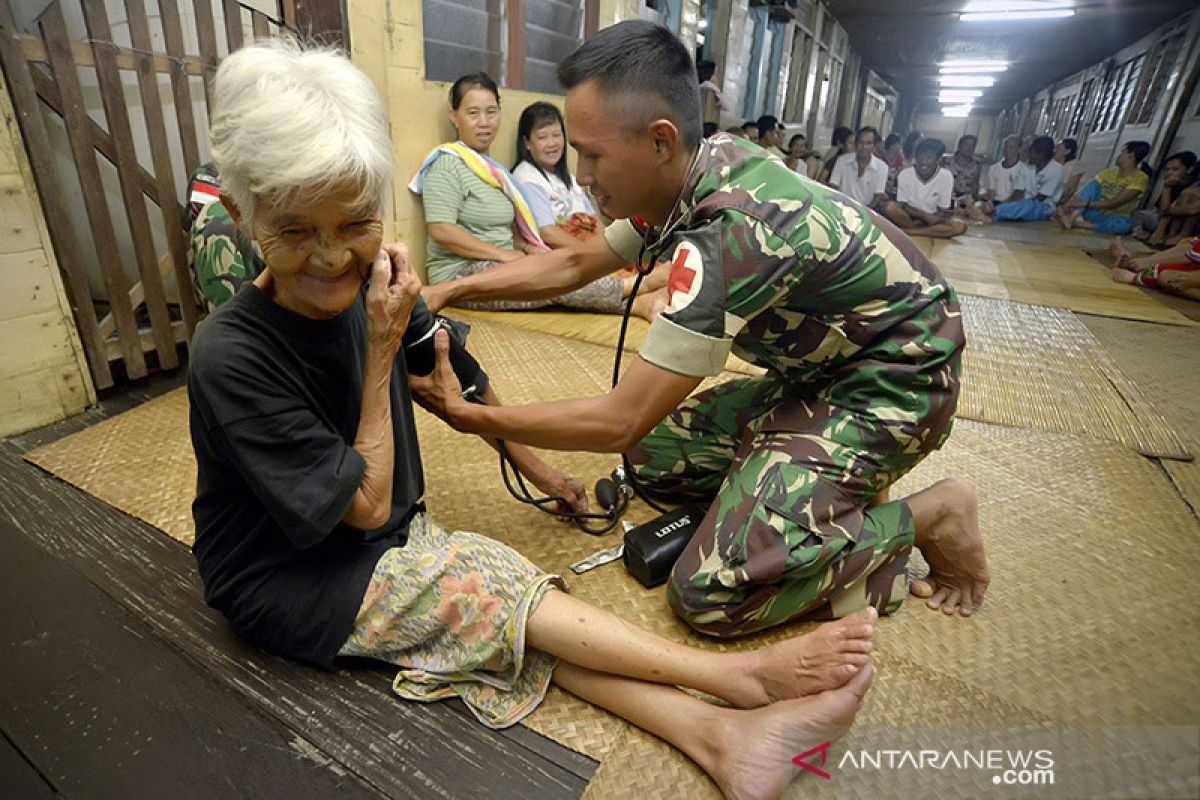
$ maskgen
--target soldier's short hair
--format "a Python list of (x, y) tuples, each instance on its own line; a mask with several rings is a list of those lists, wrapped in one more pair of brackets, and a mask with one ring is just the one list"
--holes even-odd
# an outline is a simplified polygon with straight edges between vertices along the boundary
[(598, 89), (620, 109), (633, 126), (647, 125), (656, 119), (668, 118), (676, 125), (687, 148), (695, 147), (701, 139), (702, 125), (697, 75), (689, 52), (676, 36), (667, 29), (646, 20), (628, 20), (601, 30), (560, 63), (557, 72), (559, 81), (568, 91), (587, 81), (594, 81)]

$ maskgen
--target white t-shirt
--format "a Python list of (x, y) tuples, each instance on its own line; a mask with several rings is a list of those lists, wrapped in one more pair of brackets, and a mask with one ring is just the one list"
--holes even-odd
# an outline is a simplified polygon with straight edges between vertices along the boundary
[(1005, 168), (1002, 160), (990, 165), (988, 172), (988, 187), (993, 193), (995, 202), (1006, 202), (1016, 190), (1024, 191), (1024, 181), (1027, 164), (1018, 160), (1012, 166)]
[(897, 202), (906, 203), (926, 213), (935, 213), (949, 209), (952, 203), (953, 187), (953, 177), (950, 171), (943, 167), (939, 167), (937, 173), (927, 182), (923, 182), (918, 176), (915, 167), (907, 167), (900, 172), (897, 179)]
[(830, 185), (858, 202), (869, 205), (874, 197), (885, 192), (888, 174), (887, 163), (873, 155), (866, 169), (860, 173), (856, 152), (842, 154), (836, 161), (830, 177)]
[(809, 176), (808, 167), (805, 159), (798, 158), (793, 168), (795, 172), (802, 176), (807, 177)]
[(1061, 196), (1062, 190), (1066, 175), (1066, 171), (1063, 165), (1053, 159), (1040, 171), (1036, 171), (1032, 164), (1028, 164), (1025, 171), (1025, 182), (1024, 186), (1026, 199), (1034, 198), (1038, 195), (1045, 195), (1045, 202), (1057, 204)]
[(545, 174), (530, 162), (522, 161), (512, 173), (527, 201), (539, 227), (563, 223), (577, 212), (595, 215), (596, 211), (589, 197), (572, 176), (569, 188), (555, 173)]

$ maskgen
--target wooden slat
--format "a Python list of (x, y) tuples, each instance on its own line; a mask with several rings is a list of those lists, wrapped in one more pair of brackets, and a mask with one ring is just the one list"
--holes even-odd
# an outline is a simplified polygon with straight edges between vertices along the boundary
[[(138, 82), (160, 202), (161, 217), (171, 257), (173, 261), (182, 317), (189, 342), (198, 320), (198, 315), (187, 258), (187, 245), (183, 231), (175, 180), (169, 151), (157, 78), (149, 55), (152, 45), (144, 0), (125, 0), (128, 21), (133, 48), (142, 51), (139, 59)], [(155, 275), (160, 275), (156, 259)]]
[(207, 109), (211, 115), (212, 101), (210, 83), (211, 77), (215, 72), (217, 66), (218, 56), (214, 19), (210, 0), (193, 0), (198, 39), (202, 61), (206, 68), (204, 86)]
[(255, 40), (266, 40), (272, 37), (269, 18), (263, 14), (256, 12), (251, 12), (252, 27), (254, 34)]
[[(40, 66), (30, 71), (39, 98), (59, 117), (63, 116), (63, 108), (60, 93), (53, 79), (43, 72)], [(87, 119), (87, 128), (89, 132), (91, 145), (112, 164), (116, 167), (117, 159), (116, 148), (111, 136), (89, 115)], [(137, 168), (137, 175), (142, 192), (156, 205), (160, 202), (155, 178), (139, 164)], [(180, 212), (182, 208), (177, 208), (176, 213)]]
[[(152, 331), (141, 329), (139, 333), (139, 345), (144, 353), (154, 352), (159, 348)], [(188, 334), (184, 325), (181, 321), (172, 322), (172, 333), (175, 344), (181, 344), (187, 341)], [(110, 339), (106, 344), (110, 360), (119, 357), (119, 347)]]
[(232, 53), (242, 47), (244, 38), (241, 12), (241, 7), (236, 0), (223, 0), (224, 20), (228, 52)]
[(598, 32), (600, 26), (599, 22), (600, 18), (600, 0), (585, 0), (585, 9), (584, 38), (587, 39), (594, 35)]
[[(185, 169), (189, 174), (199, 166), (199, 155), (198, 140), (191, 96), (191, 86), (187, 71), (181, 68), (171, 70), (171, 80), (173, 97), (182, 149)], [(168, 55), (174, 59), (184, 59), (186, 54), (177, 0), (158, 0), (165, 43)]]
[[(205, 75), (205, 65), (199, 58), (192, 56), (181, 56), (182, 62), (176, 61), (163, 54), (154, 54), (153, 59), (154, 68), (156, 72), (167, 74), (182, 70), (190, 75), (199, 76)], [(32, 62), (44, 63), (48, 60), (43, 42), (36, 37), (24, 34), (19, 34), (14, 37), (18, 43), (26, 59)], [(73, 61), (78, 65), (94, 67), (94, 53), (86, 42), (74, 41), (70, 43)], [(135, 58), (139, 55), (128, 49), (112, 43), (112, 48), (117, 65), (121, 69), (135, 69)]]
[[(144, 355), (138, 343), (138, 333), (124, 275), (120, 269), (121, 257), (112, 225), (94, 149), (91, 145), (88, 119), (61, 7), (55, 1), (41, 17), (41, 28), (46, 44), (52, 73), (62, 95), (63, 117), (71, 147), (96, 252), (116, 323), (121, 351), (127, 374), (132, 378), (144, 377), (147, 373)], [(102, 347), (98, 358), (107, 359)]]
[(14, 103), (16, 116), (24, 138), (43, 211), (60, 267), (65, 271), (74, 309), (77, 329), (86, 354), (94, 384), (99, 390), (113, 385), (113, 379), (105, 355), (82, 257), (75, 245), (68, 219), (57, 210), (56, 198), (64, 196), (57, 178), (57, 169), (29, 68), (17, 43), (15, 25), (8, 2), (0, 2), (0, 59)]
[(96, 72), (108, 126), (115, 143), (118, 156), (117, 171), (137, 264), (144, 288), (147, 309), (158, 348), (159, 363), (164, 367), (173, 368), (179, 364), (161, 277), (158, 272), (151, 229), (145, 203), (133, 174), (138, 164), (120, 73), (108, 43), (112, 38), (104, 0), (82, 0), (85, 21), (95, 54)]
[(506, 86), (510, 88), (521, 89), (525, 86), (526, 39), (525, 28), (525, 0), (507, 0), (506, 11), (508, 22), (508, 46), (506, 50), (507, 67), (506, 74)]
[[(112, 335), (115, 330), (115, 325), (111, 312), (99, 320), (99, 328), (101, 337), (105, 339)], [(144, 292), (142, 284), (139, 282), (129, 289), (130, 304), (135, 308), (144, 302)], [(160, 259), (158, 267), (160, 274), (164, 275), (173, 269), (173, 260), (171, 254), (167, 253)]]

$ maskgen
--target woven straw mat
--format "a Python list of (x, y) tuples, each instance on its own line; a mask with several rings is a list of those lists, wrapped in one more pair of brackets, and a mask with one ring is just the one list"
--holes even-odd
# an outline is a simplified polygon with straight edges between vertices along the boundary
[[(961, 474), (976, 483), (994, 581), (987, 603), (975, 620), (947, 620), (910, 599), (905, 609), (879, 627), (875, 660), (880, 674), (849, 741), (875, 728), (898, 730), (918, 719), (945, 725), (1188, 723), (1200, 715), (1198, 648), (1200, 633), (1192, 618), (1200, 556), (1200, 525), (1153, 463), (1107, 441), (960, 421), (949, 444), (900, 482), (893, 496), (905, 495), (949, 474)], [(576, 577), (567, 565), (616, 541), (616, 536), (590, 537), (511, 501), (500, 484), (494, 453), (475, 437), (460, 436), (421, 411), (419, 426), (431, 512), (447, 527), (480, 531), (512, 545), (545, 569), (566, 575), (575, 595), (668, 638), (711, 649), (750, 648), (807, 630), (805, 624), (735, 642), (716, 642), (695, 636), (669, 613), (661, 589), (645, 591), (616, 563)], [(179, 536), (195, 482), (187, 439), (186, 400), (182, 390), (30, 454), (31, 460), (99, 497)], [(715, 789), (685, 757), (614, 717), (554, 689), (526, 725), (578, 751), (605, 760), (589, 788), (589, 796), (704, 797)], [(506, 402), (519, 403), (597, 392), (607, 386), (608, 353), (593, 346), (482, 323), (472, 333), (472, 348), (491, 369), (497, 391)], [(590, 483), (616, 465), (611, 455), (553, 453), (547, 459)], [(897, 796), (889, 783), (874, 781), (891, 773), (863, 773), (840, 782), (837, 791), (863, 797)], [(654, 514), (636, 502), (628, 518), (643, 522)], [(472, 492), (470, 505), (463, 502), (465, 486)]]

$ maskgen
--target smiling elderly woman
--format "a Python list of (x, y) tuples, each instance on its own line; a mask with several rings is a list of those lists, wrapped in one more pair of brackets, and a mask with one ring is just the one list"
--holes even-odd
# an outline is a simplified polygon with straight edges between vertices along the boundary
[[(381, 201), (392, 172), (383, 106), (366, 77), (340, 55), (277, 43), (243, 49), (224, 60), (215, 79), (211, 147), (222, 181), (222, 200), (262, 261), (260, 272), (201, 326), (194, 340), (189, 379), (192, 437), (198, 464), (195, 552), (207, 598), (249, 642), (322, 666), (341, 656), (369, 656), (401, 667), (394, 688), (403, 697), (425, 701), (460, 695), (483, 723), (497, 727), (512, 724), (539, 705), (550, 680), (651, 730), (692, 755), (730, 794), (741, 793), (749, 780), (777, 790), (791, 775), (790, 755), (829, 740), (849, 724), (872, 677), (868, 657), (876, 616), (869, 610), (759, 651), (721, 654), (688, 648), (652, 635), (566, 594), (560, 577), (543, 573), (514, 550), (477, 534), (445, 531), (426, 514), (411, 391), (431, 388), (409, 374), (410, 346), (434, 325), (401, 244), (382, 245)], [(578, 483), (547, 467), (523, 448), (512, 448), (520, 467), (543, 491), (567, 497), (578, 510), (588, 502)], [(449, 351), (459, 380), (495, 404), (486, 376), (463, 347), (440, 332), (434, 338), (440, 358)], [(712, 707), (674, 687), (688, 686), (726, 700), (733, 708)]]

